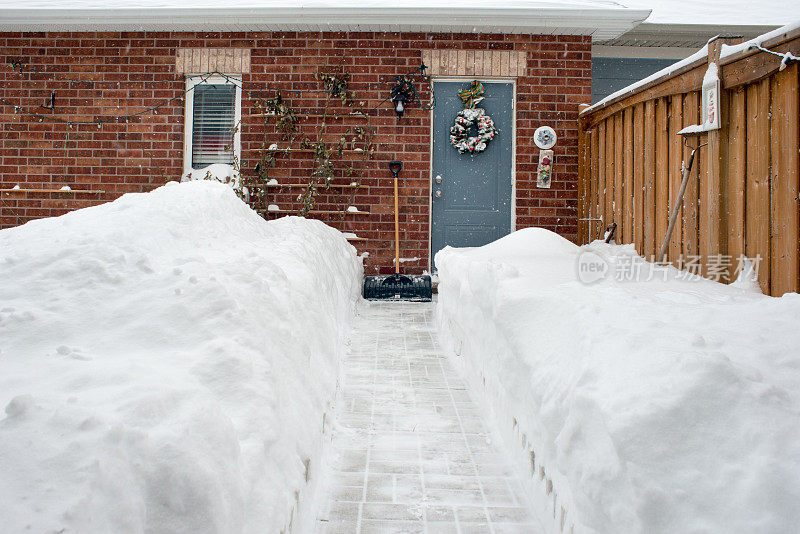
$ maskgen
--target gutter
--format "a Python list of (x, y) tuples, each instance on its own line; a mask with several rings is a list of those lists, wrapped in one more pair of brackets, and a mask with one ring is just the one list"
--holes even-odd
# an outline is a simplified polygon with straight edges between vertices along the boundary
[(493, 9), (429, 8), (283, 8), (279, 7), (161, 8), (96, 8), (92, 9), (0, 8), (0, 32), (39, 31), (341, 31), (386, 31), (592, 35), (594, 40), (612, 39), (628, 31), (646, 19), (651, 11), (612, 7), (606, 8), (560, 8), (546, 7)]

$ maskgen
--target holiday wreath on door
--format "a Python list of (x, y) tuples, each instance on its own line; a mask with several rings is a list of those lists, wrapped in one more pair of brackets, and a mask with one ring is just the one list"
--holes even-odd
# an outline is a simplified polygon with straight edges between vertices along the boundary
[[(458, 94), (465, 107), (456, 116), (454, 125), (450, 129), (450, 143), (461, 153), (468, 153), (473, 154), (482, 152), (486, 149), (487, 145), (498, 133), (493, 121), (483, 108), (477, 106), (484, 98), (485, 89), (480, 81), (474, 79), (468, 88), (460, 90)], [(477, 135), (471, 136), (470, 132), (473, 125), (477, 126)]]

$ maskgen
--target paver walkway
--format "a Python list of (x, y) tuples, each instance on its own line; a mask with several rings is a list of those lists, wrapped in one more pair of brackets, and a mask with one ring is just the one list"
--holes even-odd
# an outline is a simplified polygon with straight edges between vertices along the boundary
[(323, 495), (317, 515), (317, 532), (324, 533), (509, 533), (540, 533), (542, 529), (525, 504), (521, 487), (508, 461), (493, 445), (478, 409), (462, 381), (441, 353), (433, 323), (433, 304), (388, 302), (364, 304), (356, 321), (348, 354), (343, 364), (343, 384), (337, 405), (331, 459), (322, 486)]

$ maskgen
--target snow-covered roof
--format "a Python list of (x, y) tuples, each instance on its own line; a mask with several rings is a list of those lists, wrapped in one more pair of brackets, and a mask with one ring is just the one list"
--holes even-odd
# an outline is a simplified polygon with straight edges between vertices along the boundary
[(381, 0), (137, 0), (109, 5), (108, 0), (0, 0), (0, 31), (179, 31), (196, 30), (219, 31), (376, 31), (553, 34), (590, 35), (597, 41), (615, 38), (639, 24), (649, 15), (649, 9), (631, 9), (615, 2), (600, 0), (506, 0), (496, 3), (479, 0)]
[[(760, 0), (707, 0), (703, 1), (691, 0), (619, 0), (621, 4), (633, 9), (649, 9), (653, 11), (647, 20), (647, 24), (676, 24), (725, 26), (734, 25), (758, 25), (781, 26), (791, 21), (800, 10), (800, 0), (790, 0), (783, 2)], [(794, 10), (790, 7), (794, 4)]]
[[(602, 45), (646, 47), (673, 47), (698, 48), (714, 36), (722, 34), (735, 35), (750, 39), (786, 24), (796, 16), (786, 3), (763, 0), (707, 0), (700, 2), (696, 0), (619, 0), (619, 2), (632, 9), (651, 9), (652, 13), (644, 23), (616, 38), (603, 42)], [(789, 0), (788, 4), (794, 4), (796, 12), (800, 12), (800, 0)]]
[(720, 35), (733, 35), (740, 36), (746, 39), (751, 39), (774, 29), (780, 25), (705, 24), (688, 24), (652, 23), (648, 21), (639, 25), (621, 36), (602, 43), (604, 45), (618, 46), (655, 47), (679, 47), (696, 49), (702, 46), (715, 36)]

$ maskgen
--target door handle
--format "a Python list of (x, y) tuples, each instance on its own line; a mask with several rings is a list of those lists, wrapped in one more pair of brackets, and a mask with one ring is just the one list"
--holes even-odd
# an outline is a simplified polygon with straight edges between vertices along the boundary
[(437, 189), (435, 192), (435, 196), (436, 198), (440, 198), (442, 195), (442, 191)]

